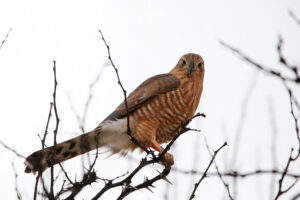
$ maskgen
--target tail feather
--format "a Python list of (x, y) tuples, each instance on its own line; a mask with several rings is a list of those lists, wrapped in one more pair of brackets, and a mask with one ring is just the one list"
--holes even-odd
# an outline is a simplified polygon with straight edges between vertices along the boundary
[(28, 156), (25, 161), (26, 169), (25, 167), (25, 172), (28, 173), (42, 172), (49, 167), (72, 158), (90, 151), (102, 146), (101, 142), (99, 141), (99, 137), (100, 131), (91, 131), (93, 132), (86, 133), (77, 137), (58, 144), (35, 152)]
[(104, 146), (108, 147), (110, 152), (113, 154), (120, 152), (124, 154), (130, 149), (132, 150), (136, 147), (130, 140), (130, 139), (126, 133), (127, 129), (127, 121), (125, 117), (121, 119), (113, 120), (107, 120), (103, 122), (94, 130), (90, 132), (84, 134), (77, 137), (47, 148), (35, 152), (26, 158), (25, 163), (26, 167), (24, 172), (29, 173), (42, 172), (49, 167), (95, 149)]

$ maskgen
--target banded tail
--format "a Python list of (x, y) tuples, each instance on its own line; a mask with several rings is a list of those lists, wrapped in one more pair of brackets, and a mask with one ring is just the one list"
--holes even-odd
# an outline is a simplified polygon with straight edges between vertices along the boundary
[(28, 173), (32, 172), (34, 173), (37, 171), (41, 172), (50, 167), (54, 165), (72, 158), (85, 153), (94, 149), (95, 149), (101, 145), (98, 139), (100, 133), (92, 132), (87, 133), (77, 137), (47, 148), (35, 152), (26, 158), (25, 165), (26, 165), (25, 172)]
[(58, 144), (35, 152), (28, 156), (25, 161), (26, 169), (25, 167), (25, 172), (28, 173), (42, 172), (48, 168), (54, 165), (90, 151), (104, 146), (109, 146), (112, 153), (116, 153), (125, 149), (129, 148), (131, 143), (127, 134), (126, 135), (127, 128), (126, 124), (126, 120), (121, 119), (114, 121), (104, 121), (98, 128), (93, 131), (86, 133), (74, 138)]

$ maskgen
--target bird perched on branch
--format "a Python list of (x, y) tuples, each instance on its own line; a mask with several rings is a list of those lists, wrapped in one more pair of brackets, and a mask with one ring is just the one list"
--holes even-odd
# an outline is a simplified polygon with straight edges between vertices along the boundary
[[(26, 158), (25, 165), (26, 165), (25, 172), (30, 173), (41, 172), (54, 165), (95, 149), (103, 147), (108, 147), (112, 153), (125, 152), (138, 148), (138, 145), (131, 140), (128, 134), (127, 116), (129, 116), (129, 124), (130, 132), (140, 146), (147, 148), (152, 148), (161, 153), (163, 149), (160, 144), (168, 142), (180, 131), (182, 124), (193, 116), (198, 106), (203, 88), (203, 82), (205, 69), (202, 57), (196, 54), (190, 53), (182, 56), (175, 67), (168, 73), (154, 76), (146, 80), (133, 91), (127, 98), (127, 109), (124, 101), (117, 108), (92, 131), (53, 146), (35, 152)], [(174, 163), (173, 156), (167, 153), (164, 159), (171, 165)]]

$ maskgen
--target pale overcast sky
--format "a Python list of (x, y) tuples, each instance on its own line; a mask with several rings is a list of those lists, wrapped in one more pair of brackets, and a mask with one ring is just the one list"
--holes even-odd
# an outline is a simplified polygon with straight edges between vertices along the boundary
[[(57, 100), (61, 122), (58, 140), (62, 141), (80, 133), (77, 122), (70, 105), (70, 98), (77, 112), (82, 113), (87, 98), (89, 85), (94, 79), (97, 73), (102, 70), (100, 81), (94, 88), (94, 96), (88, 114), (86, 130), (94, 129), (123, 99), (123, 95), (117, 83), (115, 73), (110, 66), (104, 67), (108, 62), (106, 49), (97, 30), (101, 29), (111, 48), (112, 57), (119, 71), (122, 82), (128, 91), (132, 91), (137, 85), (150, 76), (167, 72), (174, 67), (181, 55), (190, 52), (198, 53), (204, 58), (206, 70), (204, 90), (198, 111), (206, 113), (207, 117), (195, 120), (190, 126), (201, 129), (201, 133), (188, 132), (176, 142), (176, 149), (170, 150), (175, 156), (176, 167), (189, 170), (194, 166), (203, 171), (211, 158), (204, 147), (203, 134), (207, 137), (211, 148), (216, 149), (226, 140), (229, 144), (218, 156), (217, 161), (224, 171), (233, 154), (234, 139), (243, 107), (247, 114), (235, 166), (232, 170), (250, 171), (259, 168), (272, 168), (270, 146), (273, 132), (270, 123), (270, 109), (274, 109), (278, 135), (277, 166), (280, 170), (285, 165), (291, 145), (296, 141), (290, 112), (288, 96), (281, 83), (256, 71), (253, 67), (245, 63), (219, 44), (220, 39), (240, 49), (259, 62), (276, 69), (280, 69), (276, 49), (279, 33), (284, 37), (284, 52), (292, 62), (299, 65), (300, 27), (288, 16), (288, 8), (300, 18), (300, 3), (296, 0), (229, 0), (225, 1), (217, 0), (206, 1), (202, 0), (134, 0), (42, 1), (0, 0), (0, 42), (4, 39), (9, 30), (12, 29), (0, 52), (0, 89), (1, 93), (0, 108), (0, 140), (12, 147), (25, 156), (41, 148), (37, 134), (42, 134), (46, 123), (53, 87), (53, 59), (57, 62), (58, 93)], [(24, 174), (24, 161), (0, 146), (1, 167), (0, 174), (1, 199), (16, 199), (14, 188), (14, 176), (11, 163), (14, 159), (18, 175), (18, 184), (25, 200), (32, 198), (35, 179), (34, 175)], [(258, 179), (252, 178), (238, 182), (238, 200), (270, 199), (270, 176), (265, 176)], [(100, 177), (113, 178), (133, 168), (137, 163), (129, 163), (126, 158), (100, 156), (96, 168)], [(169, 179), (175, 184), (170, 187), (170, 199), (186, 199), (191, 192), (193, 184), (200, 178), (177, 174), (172, 172)], [(208, 178), (200, 186), (196, 196), (202, 199), (223, 199), (225, 192), (224, 187), (218, 178)], [(130, 199), (164, 199), (165, 183), (157, 182), (153, 194), (146, 190), (130, 195)], [(81, 192), (77, 199), (90, 199), (103, 185), (95, 184)], [(72, 175), (81, 174), (80, 157), (66, 163), (66, 167)], [(104, 199), (114, 199), (120, 190), (115, 190), (104, 195)], [(155, 171), (151, 167), (143, 173), (152, 176)], [(199, 153), (198, 163), (194, 165), (194, 151)], [(246, 95), (249, 100), (246, 109), (242, 106)], [(195, 150), (195, 142), (199, 142), (199, 148)], [(300, 169), (299, 161), (293, 169)], [(252, 93), (247, 93), (252, 85)], [(299, 182), (295, 190), (300, 188)], [(232, 183), (229, 177), (228, 183)]]

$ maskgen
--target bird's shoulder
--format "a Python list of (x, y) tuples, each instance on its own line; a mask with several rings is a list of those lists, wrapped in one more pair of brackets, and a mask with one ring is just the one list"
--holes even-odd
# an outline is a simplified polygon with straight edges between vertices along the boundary
[(121, 118), (127, 115), (127, 112), (130, 113), (134, 112), (135, 110), (143, 105), (148, 101), (156, 97), (161, 94), (164, 94), (171, 91), (177, 90), (180, 86), (180, 80), (176, 77), (174, 75), (168, 74), (161, 74), (154, 76), (147, 79), (143, 82), (132, 92), (130, 94), (127, 98), (127, 106), (128, 112), (126, 109), (125, 101), (124, 101), (104, 120), (109, 120)]

